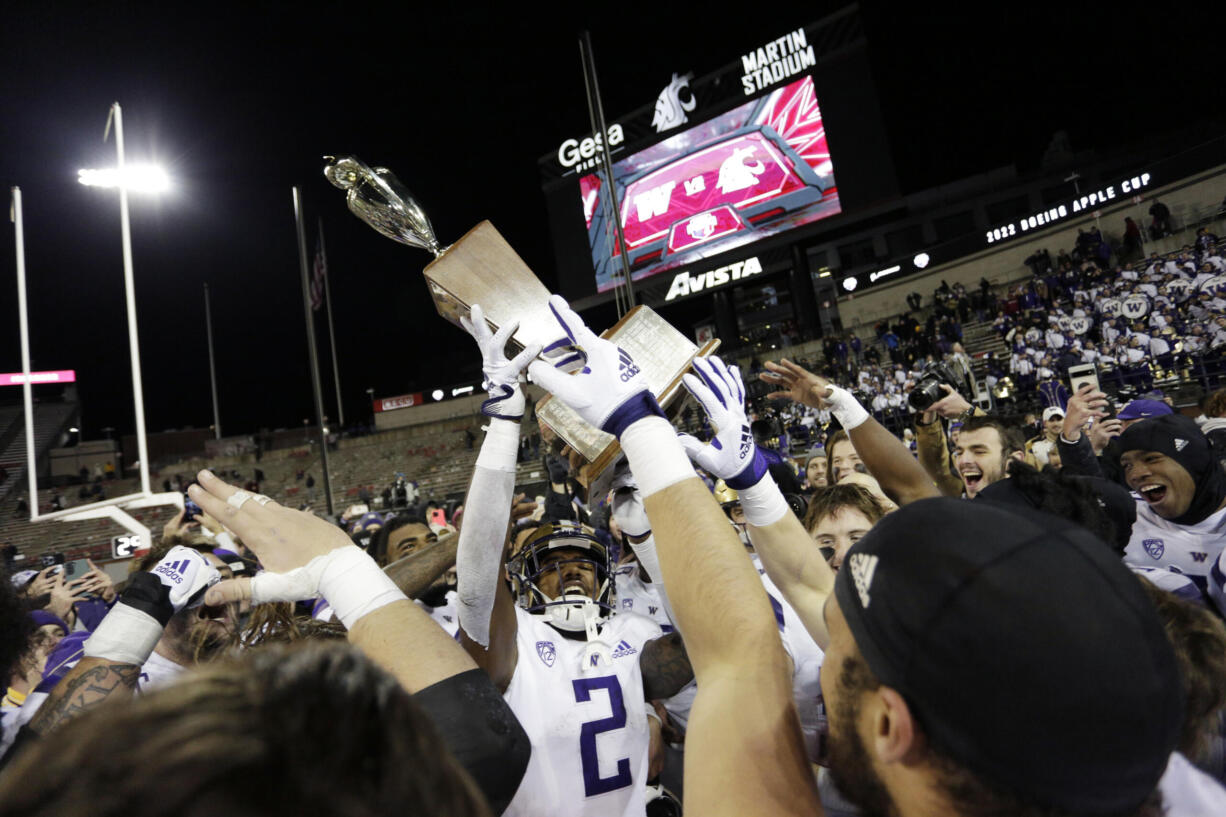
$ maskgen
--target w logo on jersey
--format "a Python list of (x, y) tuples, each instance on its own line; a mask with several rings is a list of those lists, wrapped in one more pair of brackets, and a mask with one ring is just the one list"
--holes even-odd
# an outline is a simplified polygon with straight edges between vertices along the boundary
[(556, 659), (556, 648), (554, 643), (550, 641), (539, 641), (535, 643), (538, 655), (544, 664), (548, 667), (552, 667)]
[(615, 659), (632, 655), (637, 653), (636, 649), (630, 645), (627, 641), (623, 639), (618, 644), (612, 654), (612, 657)]
[(1163, 556), (1165, 548), (1163, 539), (1158, 538), (1143, 539), (1142, 545), (1147, 554), (1157, 561)]
[(635, 364), (629, 354), (623, 349), (618, 347), (619, 359), (620, 379), (625, 383), (640, 373), (641, 369)]
[(190, 560), (185, 559), (178, 561), (159, 565), (155, 568), (154, 573), (164, 575), (176, 584), (181, 584), (184, 577), (183, 575), (190, 564)]

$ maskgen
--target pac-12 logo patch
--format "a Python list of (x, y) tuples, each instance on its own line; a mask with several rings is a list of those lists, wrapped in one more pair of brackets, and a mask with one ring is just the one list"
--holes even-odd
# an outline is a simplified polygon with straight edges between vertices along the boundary
[(1143, 540), (1142, 544), (1146, 553), (1156, 560), (1162, 557), (1165, 549), (1164, 542), (1161, 538), (1151, 538)]
[(536, 647), (539, 657), (546, 666), (552, 667), (556, 659), (556, 651), (555, 644), (551, 641), (540, 641), (536, 643)]

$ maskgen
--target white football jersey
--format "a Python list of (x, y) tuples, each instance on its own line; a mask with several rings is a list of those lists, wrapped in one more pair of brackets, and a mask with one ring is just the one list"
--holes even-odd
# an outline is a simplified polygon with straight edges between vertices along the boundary
[(785, 600), (782, 593), (765, 573), (757, 554), (753, 554), (752, 559), (767, 592), (784, 647), (793, 662), (793, 693), (809, 758), (815, 761), (819, 758), (820, 746), (826, 727), (819, 677), (824, 653), (812, 638), (797, 614)]
[(1159, 783), (1166, 810), (1166, 817), (1214, 817), (1226, 813), (1226, 789), (1210, 776), (1194, 766), (1182, 755), (1177, 752), (1171, 755), (1166, 770)]
[(541, 618), (517, 607), (517, 665), (504, 697), (530, 737), (533, 752), (524, 777), (504, 816), (518, 817), (643, 817), (646, 808), (645, 789), (648, 770), (649, 732), (639, 658), (645, 643), (663, 634), (658, 624), (645, 617), (628, 612), (613, 616), (601, 628), (600, 639), (608, 648), (607, 657), (591, 657), (586, 640), (568, 639)]
[(135, 690), (140, 694), (168, 684), (186, 671), (185, 667), (153, 651), (142, 666)]
[(1215, 512), (1201, 522), (1193, 525), (1178, 525), (1159, 516), (1142, 500), (1138, 498), (1137, 515), (1124, 556), (1125, 564), (1147, 567), (1167, 567), (1192, 578), (1202, 590), (1206, 588), (1208, 576), (1226, 545), (1226, 509)]
[[(665, 606), (662, 602), (662, 585), (657, 582), (652, 583), (644, 582), (637, 562), (621, 566), (615, 574), (617, 600), (616, 607), (618, 613), (629, 612), (647, 616), (660, 625), (663, 633), (672, 633), (675, 628), (668, 616)], [(697, 690), (696, 683), (692, 680), (675, 695), (662, 702), (675, 725), (684, 731), (688, 724), (688, 719)]]
[(656, 582), (644, 582), (637, 562), (619, 567), (615, 572), (616, 608), (618, 612), (631, 612), (648, 617), (659, 625), (664, 633), (672, 632), (675, 628), (668, 616), (661, 598), (661, 585)]
[(415, 601), (430, 617), (452, 637), (456, 638), (459, 630), (458, 611), (456, 603), (458, 597), (456, 590), (449, 590), (444, 598), (444, 603), (437, 607), (431, 607), (419, 600)]

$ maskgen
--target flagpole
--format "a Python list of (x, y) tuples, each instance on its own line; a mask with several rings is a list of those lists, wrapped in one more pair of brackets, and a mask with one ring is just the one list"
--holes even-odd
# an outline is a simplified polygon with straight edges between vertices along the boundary
[(209, 285), (206, 281), (204, 285), (204, 299), (206, 318), (206, 327), (209, 355), (209, 363), (213, 406), (215, 439), (221, 440), (222, 435), (219, 411), (218, 393), (215, 366)]
[(319, 218), (319, 250), (323, 265), (324, 272), (323, 276), (325, 300), (327, 316), (337, 401), (339, 423), (341, 428), (345, 426), (337, 352), (330, 295), (330, 277), (328, 270), (322, 225), (322, 218)]
[(320, 453), (327, 512), (330, 517), (335, 517), (335, 511), (329, 470), (327, 437), (323, 417), (323, 405), (316, 344), (310, 294), (309, 269), (303, 214), (301, 193), (298, 186), (292, 187), (300, 265), (302, 292), (316, 417), (320, 433)]

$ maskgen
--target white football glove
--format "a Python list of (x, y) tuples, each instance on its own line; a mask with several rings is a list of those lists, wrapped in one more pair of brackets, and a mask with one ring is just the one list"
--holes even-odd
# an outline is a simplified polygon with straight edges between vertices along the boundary
[(700, 403), (716, 433), (708, 444), (686, 434), (679, 435), (683, 447), (691, 460), (708, 472), (725, 480), (728, 486), (739, 491), (757, 483), (767, 471), (767, 463), (756, 447), (744, 407), (745, 391), (738, 367), (728, 367), (717, 357), (695, 358), (692, 363), (697, 375), (687, 373), (683, 377), (683, 384)]
[(629, 354), (614, 343), (598, 336), (588, 328), (561, 296), (553, 295), (550, 300), (550, 308), (562, 329), (570, 340), (586, 357), (586, 364), (576, 374), (567, 374), (541, 360), (534, 360), (528, 368), (532, 379), (568, 405), (590, 424), (618, 437), (636, 420), (649, 416), (665, 417), (647, 384), (645, 375)]
[(489, 397), (481, 405), (482, 414), (489, 417), (517, 421), (521, 420), (525, 409), (525, 399), (519, 380), (528, 363), (540, 353), (541, 347), (537, 345), (526, 347), (511, 360), (506, 359), (505, 349), (507, 342), (518, 328), (518, 321), (503, 326), (495, 333), (491, 332), (479, 304), (471, 306), (470, 317), (461, 317), (461, 325), (477, 342), (482, 355), (483, 385)]

